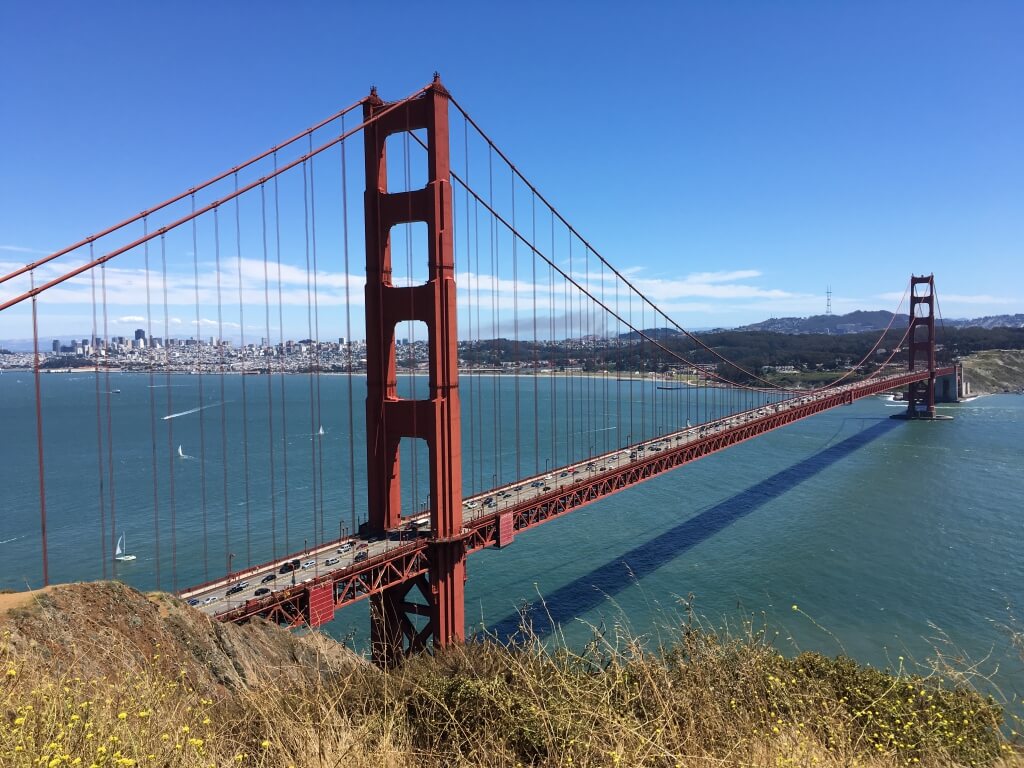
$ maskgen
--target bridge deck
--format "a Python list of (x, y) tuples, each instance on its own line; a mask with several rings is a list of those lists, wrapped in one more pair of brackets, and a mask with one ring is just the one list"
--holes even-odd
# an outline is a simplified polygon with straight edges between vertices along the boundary
[[(464, 536), (468, 552), (509, 544), (517, 534), (631, 486), (695, 460), (828, 409), (928, 378), (928, 371), (918, 371), (849, 384), (732, 415), (623, 448), (464, 499)], [(406, 526), (377, 539), (349, 537), (231, 574), (226, 578), (181, 591), (183, 599), (197, 600), (200, 608), (224, 621), (241, 621), (258, 614), (287, 625), (318, 624), (322, 611), (310, 618), (309, 593), (333, 584), (334, 608), (340, 608), (428, 572), (429, 531), (416, 531), (416, 523), (430, 517), (422, 515), (407, 519)], [(282, 565), (298, 558), (301, 568), (280, 575)], [(247, 586), (228, 597), (227, 588), (247, 582)], [(272, 591), (257, 598), (253, 592), (261, 587)], [(953, 369), (939, 369), (938, 376), (952, 373)]]

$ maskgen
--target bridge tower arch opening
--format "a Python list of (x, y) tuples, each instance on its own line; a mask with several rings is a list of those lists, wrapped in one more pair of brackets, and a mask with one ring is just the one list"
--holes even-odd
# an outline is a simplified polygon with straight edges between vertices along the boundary
[[(398, 448), (403, 437), (419, 438), (427, 444), (431, 527), (428, 573), (371, 597), (371, 637), (373, 658), (386, 666), (432, 642), (436, 648), (463, 639), (466, 536), (462, 521), (461, 430), (457, 359), (456, 303), (453, 249), (448, 120), (449, 96), (436, 75), (433, 84), (419, 97), (391, 109), (372, 122), (368, 122), (389, 107), (373, 92), (364, 104), (366, 189), (365, 198), (366, 267), (367, 413), (368, 530), (379, 534), (401, 525), (401, 471)], [(428, 389), (426, 399), (402, 399), (397, 392), (396, 326), (406, 321), (420, 321), (427, 327)], [(388, 192), (387, 139), (394, 134), (425, 130), (427, 147), (426, 185), (420, 188)], [(391, 229), (416, 222), (426, 223), (427, 281), (421, 285), (397, 286), (392, 279)], [(409, 600), (413, 586), (419, 592), (423, 602)]]

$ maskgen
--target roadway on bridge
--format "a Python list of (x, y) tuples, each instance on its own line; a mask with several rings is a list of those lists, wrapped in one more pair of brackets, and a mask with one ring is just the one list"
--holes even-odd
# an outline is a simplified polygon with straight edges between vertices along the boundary
[[(345, 571), (416, 539), (429, 536), (429, 513), (406, 517), (402, 527), (381, 535), (369, 537), (352, 536), (326, 543), (318, 547), (233, 573), (228, 577), (183, 591), (180, 596), (196, 607), (213, 616), (243, 605), (250, 600), (264, 598), (278, 591), (311, 581), (324, 574)], [(687, 428), (590, 458), (463, 499), (463, 521), (468, 524), (482, 517), (510, 510), (542, 495), (641, 461), (660, 451), (681, 446), (736, 427), (760, 417), (789, 410), (845, 391), (856, 390), (863, 381), (818, 391)]]

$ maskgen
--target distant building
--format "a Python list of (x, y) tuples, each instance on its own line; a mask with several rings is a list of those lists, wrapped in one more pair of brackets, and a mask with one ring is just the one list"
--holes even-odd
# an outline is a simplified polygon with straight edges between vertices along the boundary
[(144, 329), (136, 329), (134, 333), (134, 339), (137, 341), (146, 339), (146, 333)]
[(60, 341), (55, 338), (52, 342), (52, 353), (60, 353)]

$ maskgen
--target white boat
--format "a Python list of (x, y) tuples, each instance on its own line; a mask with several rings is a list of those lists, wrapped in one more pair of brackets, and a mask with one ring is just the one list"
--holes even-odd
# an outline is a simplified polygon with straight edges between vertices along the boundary
[(319, 427), (319, 431), (318, 434), (322, 436), (325, 434), (325, 431), (322, 425)]
[(178, 456), (182, 458), (186, 458), (186, 456), (183, 451), (182, 446), (183, 445), (179, 444), (178, 451)]
[(135, 555), (126, 553), (124, 546), (124, 534), (123, 532), (118, 541), (116, 546), (114, 559), (121, 562), (132, 561), (136, 559)]

